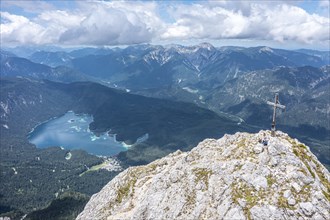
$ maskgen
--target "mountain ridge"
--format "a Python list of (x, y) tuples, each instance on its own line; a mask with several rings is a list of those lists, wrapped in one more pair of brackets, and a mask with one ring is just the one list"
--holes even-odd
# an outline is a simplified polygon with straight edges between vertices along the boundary
[[(261, 131), (257, 134), (239, 133), (232, 135), (226, 135), (219, 140), (211, 139), (204, 140), (189, 152), (178, 151), (144, 166), (132, 167), (124, 171), (107, 184), (99, 193), (93, 195), (83, 211), (77, 218), (78, 220), (87, 219), (180, 219), (308, 219), (327, 219), (330, 214), (330, 174), (310, 151), (308, 147), (278, 130), (276, 137), (272, 137), (270, 131)], [(267, 139), (267, 144), (259, 143)]]

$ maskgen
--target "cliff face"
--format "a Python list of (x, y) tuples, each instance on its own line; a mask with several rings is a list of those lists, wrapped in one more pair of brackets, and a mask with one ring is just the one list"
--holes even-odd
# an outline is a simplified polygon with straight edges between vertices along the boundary
[[(131, 167), (120, 174), (110, 182), (98, 193), (93, 196), (77, 219), (299, 219), (327, 219), (330, 215), (330, 174), (310, 151), (308, 147), (284, 133), (278, 131), (276, 137), (271, 137), (270, 131), (261, 131), (257, 134), (239, 133), (232, 135), (226, 135), (218, 140), (206, 139), (189, 152), (182, 152), (178, 151), (145, 166)], [(268, 140), (267, 146), (259, 142), (263, 140)]]

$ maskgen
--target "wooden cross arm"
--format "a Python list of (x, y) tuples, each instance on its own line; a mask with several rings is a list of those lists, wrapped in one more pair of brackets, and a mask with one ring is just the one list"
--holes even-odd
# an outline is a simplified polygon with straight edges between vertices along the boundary
[(267, 101), (267, 105), (268, 104), (272, 106), (276, 106), (274, 107), (284, 109), (287, 108), (285, 106), (280, 104), (276, 104), (272, 102)]

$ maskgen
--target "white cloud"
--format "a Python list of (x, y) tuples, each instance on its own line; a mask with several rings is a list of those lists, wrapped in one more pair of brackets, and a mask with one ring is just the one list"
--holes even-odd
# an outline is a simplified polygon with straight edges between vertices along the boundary
[(46, 11), (41, 13), (35, 20), (37, 22), (43, 24), (50, 24), (55, 25), (61, 27), (69, 28), (75, 26), (81, 22), (85, 17), (83, 15), (76, 13), (73, 12), (69, 13), (67, 11), (59, 10), (52, 10), (50, 11)]
[(26, 17), (22, 16), (14, 15), (7, 12), (1, 12), (2, 23), (0, 27), (1, 31), (1, 41), (10, 44), (54, 44), (58, 43), (59, 36), (68, 29), (74, 27), (82, 21), (84, 17), (79, 15), (69, 14), (68, 12), (56, 10), (57, 11), (47, 11), (42, 13), (37, 17), (31, 20)]
[(74, 43), (83, 44), (106, 45), (131, 44), (149, 42), (152, 40), (155, 31), (152, 25), (153, 20), (152, 18), (153, 14), (152, 11), (143, 11), (140, 5), (129, 3), (109, 2), (111, 3), (94, 3), (92, 6), (92, 10), (85, 14), (85, 18), (74, 27), (66, 30), (60, 37), (60, 42), (70, 44)]
[(314, 43), (320, 41), (325, 41), (329, 40), (328, 29), (330, 24), (328, 19), (314, 14), (312, 16), (305, 11), (295, 6), (291, 6), (283, 5), (276, 8), (272, 10), (267, 10), (265, 13), (268, 18), (265, 22), (267, 22), (269, 29), (269, 39), (273, 39), (279, 41), (292, 40), (304, 43)]
[(4, 23), (1, 23), (0, 30), (1, 28), (1, 40), (2, 42), (13, 43), (32, 44), (36, 44), (43, 43), (40, 37), (41, 37), (43, 31), (43, 27), (35, 23), (30, 21), (30, 20), (23, 16), (13, 15), (6, 12), (1, 12), (1, 18)]
[[(229, 39), (265, 40), (284, 42), (295, 42), (305, 44), (329, 44), (329, 17), (309, 13), (298, 7), (297, 1), (220, 1), (200, 2), (187, 4), (175, 2), (156, 2), (112, 1), (108, 2), (98, 1), (87, 2), (78, 0), (76, 9), (56, 10), (47, 4), (39, 6), (45, 9), (32, 18), (11, 14), (7, 12), (1, 12), (1, 43), (39, 44), (95, 45), (112, 45), (167, 41), (203, 40), (203, 41)], [(328, 1), (319, 1), (318, 6), (328, 7)], [(31, 8), (28, 4), (24, 8)], [(166, 8), (166, 12), (160, 12)], [(163, 16), (171, 16), (168, 18)]]
[(107, 45), (130, 44), (150, 42), (159, 30), (162, 25), (155, 12), (157, 5), (154, 3), (116, 2), (79, 2), (80, 8), (73, 11), (50, 10), (42, 12), (36, 17), (32, 19), (22, 16), (17, 16), (4, 11), (1, 24), (1, 42), (6, 43), (39, 44), (59, 44), (82, 45)]
[(243, 2), (239, 3), (235, 1), (235, 5), (231, 0), (226, 6), (226, 1), (219, 4), (213, 3), (209, 5), (194, 4), (190, 5), (179, 5), (171, 12), (177, 21), (173, 24), (169, 24), (167, 30), (161, 35), (162, 39), (185, 39), (189, 38), (198, 39), (248, 39), (273, 40), (281, 42), (288, 41), (297, 41), (301, 43), (316, 43), (321, 41), (325, 42), (329, 41), (328, 31), (330, 23), (328, 18), (313, 14), (309, 14), (302, 9), (294, 5), (286, 4), (279, 2), (276, 4), (260, 4), (260, 2), (249, 3)]

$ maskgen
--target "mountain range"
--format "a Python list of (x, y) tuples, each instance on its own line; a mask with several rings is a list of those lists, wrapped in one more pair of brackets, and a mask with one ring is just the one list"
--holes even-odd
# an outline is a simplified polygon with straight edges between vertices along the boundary
[[(330, 74), (329, 51), (298, 50), (294, 51), (264, 47), (225, 47), (217, 48), (209, 43), (192, 46), (170, 45), (165, 46), (149, 45), (137, 45), (124, 48), (87, 48), (68, 50), (57, 48), (47, 48), (36, 51), (30, 48), (1, 49), (1, 76), (0, 123), (1, 139), (0, 158), (1, 172), (0, 216), (10, 216), (15, 219), (29, 213), (33, 216), (46, 216), (56, 208), (69, 201), (75, 208), (71, 211), (63, 210), (70, 220), (81, 211), (90, 196), (98, 191), (119, 172), (101, 170), (81, 176), (87, 168), (102, 164), (104, 160), (80, 150), (70, 151), (55, 147), (40, 150), (28, 142), (27, 135), (36, 125), (54, 117), (58, 117), (71, 110), (77, 113), (85, 113), (93, 116), (94, 121), (88, 128), (97, 135), (107, 132), (116, 134), (117, 140), (131, 144), (144, 134), (148, 134), (149, 138), (117, 156), (122, 168), (146, 164), (177, 150), (187, 151), (205, 138), (219, 138), (225, 134), (240, 131), (253, 132), (270, 127), (272, 110), (266, 101), (273, 101), (275, 92), (279, 94), (281, 104), (286, 105), (286, 112), (277, 112), (277, 127), (308, 144), (315, 155), (328, 169), (330, 164), (330, 140), (329, 109), (330, 91), (329, 86)], [(66, 161), (65, 157), (70, 152), (75, 160)], [(30, 213), (36, 209), (42, 211)]]
[(283, 114), (279, 114), (278, 124), (284, 131), (296, 136), (310, 145), (314, 153), (319, 156), (323, 163), (330, 164), (329, 151), (330, 147), (329, 102), (330, 95), (329, 84), (329, 51), (301, 50), (292, 51), (261, 46), (248, 48), (238, 47), (223, 47), (217, 48), (207, 42), (193, 46), (169, 45), (165, 46), (153, 45), (138, 45), (125, 48), (85, 48), (68, 51), (46, 51), (40, 50), (34, 53), (28, 48), (29, 53), (20, 53), (25, 54), (25, 58), (7, 56), (13, 53), (2, 50), (1, 68), (3, 76), (18, 76), (52, 80), (62, 82), (85, 81), (93, 81), (110, 87), (145, 96), (193, 103), (241, 122), (264, 129), (269, 126), (271, 118), (271, 108), (266, 105), (266, 101), (272, 101), (275, 93), (279, 93), (281, 102), (287, 106), (287, 111)]
[[(321, 67), (329, 64), (329, 56), (328, 52), (305, 50), (291, 51), (266, 47), (254, 47), (250, 48), (234, 47), (225, 47), (217, 48), (207, 43), (194, 46), (168, 45), (169, 46), (144, 45), (130, 46), (126, 48), (86, 48), (70, 51), (72, 52), (60, 51), (38, 51), (25, 57), (33, 62), (54, 67), (62, 65), (72, 67), (77, 70), (90, 76), (94, 76), (102, 80), (108, 80), (113, 87), (114, 83), (126, 86), (130, 85), (139, 89), (144, 89), (149, 87), (154, 88), (154, 85), (143, 85), (129, 81), (147, 75), (151, 82), (156, 83), (158, 77), (170, 78), (173, 83), (178, 82), (181, 74), (188, 73), (187, 79), (181, 79), (181, 83), (193, 83), (195, 75), (199, 76), (198, 80), (203, 82), (207, 79), (218, 79), (220, 83), (233, 78), (241, 72), (264, 69), (269, 69), (280, 66), (292, 67), (307, 66)], [(8, 51), (1, 50), (2, 55)], [(159, 82), (164, 85), (170, 82)], [(172, 71), (165, 71), (169, 67)]]

